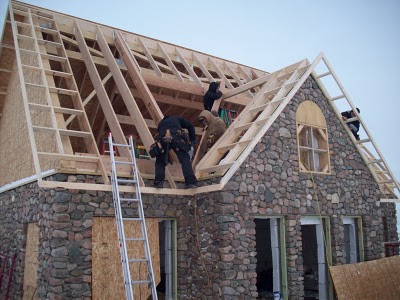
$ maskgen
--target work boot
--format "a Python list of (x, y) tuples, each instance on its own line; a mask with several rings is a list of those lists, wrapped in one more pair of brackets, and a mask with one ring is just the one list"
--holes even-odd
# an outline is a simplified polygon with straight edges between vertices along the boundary
[(195, 184), (186, 184), (185, 187), (187, 189), (191, 188), (195, 188), (198, 186)]
[(154, 187), (157, 188), (163, 188), (163, 181), (158, 181), (160, 182), (154, 182)]

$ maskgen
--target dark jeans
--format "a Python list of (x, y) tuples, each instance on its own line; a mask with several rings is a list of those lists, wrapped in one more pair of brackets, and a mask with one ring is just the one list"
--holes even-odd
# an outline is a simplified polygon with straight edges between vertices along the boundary
[[(188, 152), (180, 151), (173, 147), (174, 146), (172, 143), (170, 150), (174, 150), (178, 158), (181, 165), (186, 184), (194, 184), (198, 181), (194, 174), (191, 164), (190, 157)], [(165, 160), (166, 152), (163, 152), (160, 156), (156, 157), (155, 170), (155, 184), (165, 181), (165, 170), (166, 164)], [(167, 148), (163, 145), (164, 149)]]

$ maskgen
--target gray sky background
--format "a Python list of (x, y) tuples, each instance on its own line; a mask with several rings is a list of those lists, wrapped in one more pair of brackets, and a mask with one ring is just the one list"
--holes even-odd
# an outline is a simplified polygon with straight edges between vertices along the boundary
[(289, 0), (273, 1), (269, 0), (249, 1), (226, 0), (214, 1), (205, 0), (201, 1), (130, 1), (116, 0), (112, 1), (76, 0), (62, 1), (30, 0), (24, 2), (69, 14), (182, 46), (271, 72), (305, 58), (313, 61), (320, 51), (324, 52), (354, 104), (361, 109), (361, 115), (368, 128), (396, 177), (400, 180), (400, 163), (398, 157), (400, 142), (398, 136), (399, 124), (400, 98), (397, 92), (400, 82), (400, 1), (392, 0), (339, 0), (333, 1)]

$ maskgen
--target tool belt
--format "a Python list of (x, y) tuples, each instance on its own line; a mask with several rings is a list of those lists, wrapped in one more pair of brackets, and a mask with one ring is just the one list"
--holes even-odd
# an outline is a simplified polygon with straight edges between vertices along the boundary
[(151, 145), (149, 152), (150, 156), (154, 158), (160, 156), (165, 152), (167, 152), (166, 158), (168, 157), (168, 153), (171, 148), (175, 151), (187, 152), (190, 150), (191, 146), (188, 133), (183, 130), (173, 130), (167, 129), (164, 135), (160, 136), (160, 135), (155, 136), (155, 143)]

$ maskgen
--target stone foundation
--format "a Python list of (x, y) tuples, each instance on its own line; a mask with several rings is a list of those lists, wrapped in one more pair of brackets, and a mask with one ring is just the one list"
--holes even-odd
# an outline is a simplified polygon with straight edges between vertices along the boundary
[[(173, 218), (177, 221), (177, 247), (178, 299), (257, 299), (255, 217), (272, 215), (285, 217), (288, 290), (290, 299), (304, 299), (304, 274), (302, 256), (301, 216), (328, 216), (331, 226), (333, 265), (345, 263), (343, 216), (362, 216), (363, 225), (365, 260), (374, 260), (384, 256), (384, 235), (389, 242), (397, 240), (395, 204), (380, 204), (378, 188), (367, 168), (336, 116), (313, 80), (309, 78), (222, 191), (190, 197), (157, 195), (142, 195), (146, 217)], [(22, 299), (26, 238), (26, 223), (38, 222), (40, 229), (38, 283), (38, 298), (53, 299), (92, 299), (92, 266), (91, 229), (93, 216), (114, 216), (111, 193), (60, 189), (50, 190), (39, 189), (36, 183), (32, 183), (0, 194), (0, 248), (17, 249), (17, 259), (13, 277), (11, 299)], [(331, 162), (331, 175), (313, 175), (299, 172), (297, 149), (295, 116), (298, 105), (305, 100), (314, 101), (322, 110), (328, 124), (329, 146)], [(94, 182), (100, 179), (92, 176), (57, 174), (55, 179), (59, 181)], [(133, 213), (128, 209), (124, 209), (127, 214)]]

